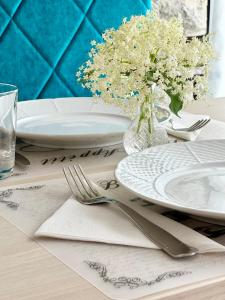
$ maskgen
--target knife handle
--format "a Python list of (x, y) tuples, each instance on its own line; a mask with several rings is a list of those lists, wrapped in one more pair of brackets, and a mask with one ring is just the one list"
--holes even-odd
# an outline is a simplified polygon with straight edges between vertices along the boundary
[(123, 203), (115, 200), (109, 202), (120, 208), (129, 218), (142, 232), (145, 236), (153, 242), (168, 254), (175, 258), (180, 258), (185, 257), (192, 256), (198, 253), (198, 249), (187, 245), (165, 230), (153, 222), (148, 220), (131, 208)]

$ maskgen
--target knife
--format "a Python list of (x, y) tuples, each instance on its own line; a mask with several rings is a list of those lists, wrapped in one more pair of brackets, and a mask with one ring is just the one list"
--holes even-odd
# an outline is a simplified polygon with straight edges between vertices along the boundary
[(25, 166), (29, 166), (30, 165), (30, 161), (24, 156), (16, 151), (15, 156), (16, 162), (20, 164)]
[(179, 258), (191, 256), (198, 254), (199, 252), (197, 248), (190, 246), (186, 244), (179, 239), (168, 231), (155, 223), (154, 220), (149, 220), (144, 217), (126, 204), (121, 201), (119, 196), (114, 193), (110, 191), (105, 190), (95, 183), (91, 182), (94, 188), (98, 191), (100, 195), (106, 198), (114, 199), (115, 203), (128, 217), (142, 232), (144, 235), (168, 254), (175, 258)]

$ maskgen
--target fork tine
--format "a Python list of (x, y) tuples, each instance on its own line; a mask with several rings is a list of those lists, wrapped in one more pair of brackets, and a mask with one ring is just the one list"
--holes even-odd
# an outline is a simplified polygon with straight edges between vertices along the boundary
[(73, 168), (76, 174), (76, 177), (79, 181), (79, 183), (83, 190), (86, 195), (87, 195), (86, 200), (91, 200), (89, 199), (94, 197), (90, 190), (87, 186), (83, 179), (82, 173), (81, 175), (80, 172), (76, 164), (72, 166), (74, 167)]
[(74, 167), (73, 169), (69, 166), (68, 168), (75, 184), (80, 194), (82, 199), (85, 200), (89, 200), (91, 196), (89, 194), (84, 187), (82, 183), (82, 180), (81, 180), (79, 175), (76, 169)]
[(67, 182), (70, 189), (72, 193), (79, 202), (80, 202), (79, 198), (84, 196), (82, 194), (80, 191), (79, 187), (78, 187), (76, 182), (71, 174), (71, 170), (70, 172), (69, 167), (68, 169), (64, 167), (63, 166), (63, 171)]
[(199, 128), (199, 129), (203, 127), (210, 122), (210, 119), (205, 119)]
[(196, 130), (197, 127), (198, 129), (199, 123), (200, 125), (203, 120), (200, 120), (196, 122), (188, 128), (188, 131), (192, 131)]
[(204, 127), (205, 120), (204, 119), (202, 120), (201, 121), (198, 125), (195, 125), (195, 130), (200, 129), (203, 125)]
[(91, 197), (99, 197), (100, 195), (93, 186), (93, 185), (84, 173), (83, 169), (82, 169), (81, 165), (75, 163), (74, 168), (76, 171), (76, 173), (80, 175), (79, 178), (83, 186), (86, 191), (90, 196)]
[(68, 168), (72, 177), (77, 188), (80, 194), (82, 199), (85, 200), (89, 200), (91, 196), (90, 195), (85, 188), (80, 177), (78, 172), (77, 172), (76, 168), (72, 168), (69, 166)]
[(173, 130), (181, 131), (192, 132), (196, 130), (200, 129), (209, 123), (212, 120), (209, 118), (205, 119), (202, 119), (197, 121), (193, 124), (188, 127), (180, 128), (175, 128), (173, 125), (173, 121), (171, 120), (168, 121), (172, 124), (171, 125)]
[(197, 125), (197, 123), (192, 126), (191, 131), (197, 130), (205, 126), (210, 120), (211, 119), (202, 119)]

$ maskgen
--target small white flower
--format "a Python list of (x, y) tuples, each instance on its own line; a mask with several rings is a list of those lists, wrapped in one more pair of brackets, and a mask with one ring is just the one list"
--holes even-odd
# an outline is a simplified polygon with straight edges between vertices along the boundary
[(97, 42), (94, 40), (92, 40), (91, 43), (92, 46), (96, 46)]
[[(190, 94), (194, 94), (197, 99), (201, 98), (207, 90), (208, 62), (213, 56), (212, 48), (207, 38), (200, 40), (195, 38), (190, 41), (184, 36), (183, 24), (180, 19), (174, 18), (167, 20), (160, 19), (156, 14), (148, 12), (146, 16), (134, 16), (128, 21), (124, 19), (121, 26), (116, 30), (112, 29), (106, 30), (102, 36), (104, 42), (99, 44), (95, 41), (91, 41), (92, 48), (89, 54), (89, 60), (82, 66), (76, 74), (80, 81), (95, 94), (100, 97), (107, 103), (113, 103), (120, 106), (130, 113), (136, 110), (144, 100), (145, 96), (150, 92), (150, 86), (154, 83), (163, 91), (169, 95), (172, 102), (179, 96), (180, 101), (184, 102), (190, 99)], [(200, 75), (195, 71), (201, 69)]]

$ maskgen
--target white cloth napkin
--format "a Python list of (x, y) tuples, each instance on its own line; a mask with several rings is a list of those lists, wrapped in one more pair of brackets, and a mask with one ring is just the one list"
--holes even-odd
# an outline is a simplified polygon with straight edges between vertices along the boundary
[[(117, 244), (140, 247), (159, 249), (155, 244), (148, 239), (129, 220), (121, 211), (112, 205), (104, 205), (88, 206), (80, 204), (72, 198), (70, 198), (48, 219), (39, 227), (35, 234), (36, 237), (50, 237), (62, 239), (85, 241), (100, 242), (112, 244)], [(191, 229), (153, 211), (148, 208), (143, 208), (135, 203), (127, 204), (129, 205), (148, 219), (153, 220), (161, 226), (177, 237), (193, 247), (197, 247), (201, 253), (208, 252), (218, 252), (225, 251), (225, 247), (211, 240)]]
[(115, 207), (111, 205), (105, 205), (87, 206), (83, 205), (71, 198), (66, 201), (59, 210), (58, 210), (43, 224), (40, 227), (35, 234), (37, 236), (45, 236), (66, 239), (88, 241), (101, 242), (113, 244), (119, 244), (153, 248), (157, 248), (153, 243), (146, 239), (126, 217)]
[[(174, 115), (171, 117), (174, 128), (179, 128), (188, 127), (192, 125), (199, 120), (204, 119), (209, 119), (209, 116), (205, 115), (201, 115), (193, 114), (185, 112), (181, 112), (180, 115), (180, 117), (178, 117)], [(200, 133), (203, 129), (204, 127), (198, 130), (192, 132), (178, 131), (172, 129), (172, 126), (170, 122), (169, 122), (165, 124), (165, 127), (168, 133), (169, 134), (182, 139), (192, 141), (196, 140)], [(205, 126), (206, 127), (208, 124)]]

